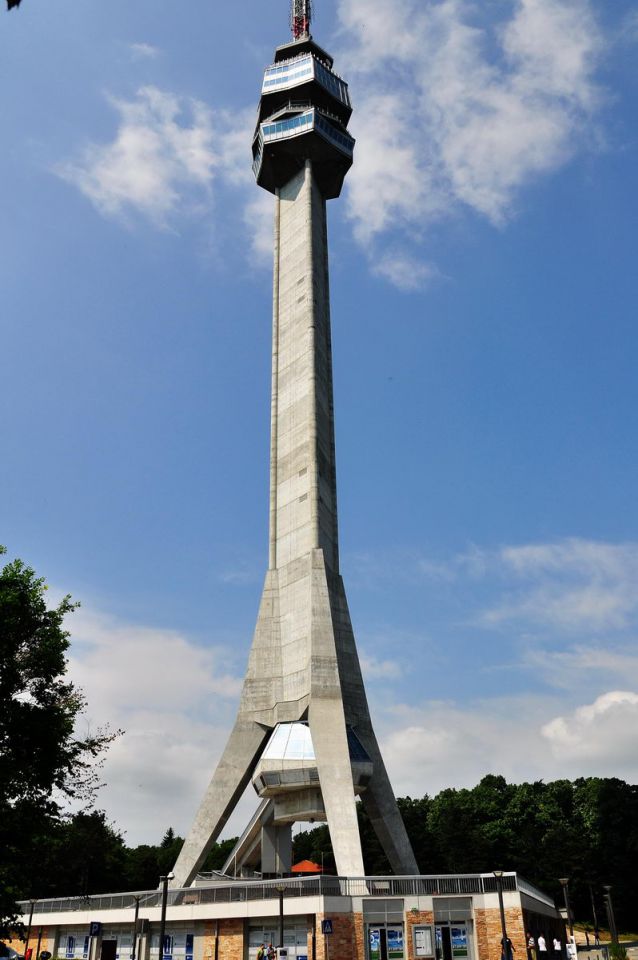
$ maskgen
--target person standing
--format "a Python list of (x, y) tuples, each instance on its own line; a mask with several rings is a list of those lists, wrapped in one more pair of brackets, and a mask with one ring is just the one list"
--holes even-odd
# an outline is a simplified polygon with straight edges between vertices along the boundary
[(537, 960), (549, 960), (547, 948), (545, 939), (542, 933), (537, 937)]
[(561, 960), (562, 956), (562, 947), (560, 939), (556, 936), (554, 936), (553, 940), (554, 960)]
[(527, 952), (528, 960), (534, 960), (535, 939), (531, 933), (528, 933), (526, 938), (527, 948)]
[(514, 948), (510, 938), (509, 937), (503, 938), (502, 936), (501, 941), (501, 960), (514, 960)]

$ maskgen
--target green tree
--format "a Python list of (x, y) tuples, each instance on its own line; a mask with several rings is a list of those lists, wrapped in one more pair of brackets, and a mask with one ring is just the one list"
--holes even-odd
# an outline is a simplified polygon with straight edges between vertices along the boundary
[(34, 852), (61, 822), (64, 801), (70, 799), (89, 808), (99, 785), (98, 769), (104, 751), (115, 735), (101, 729), (80, 738), (75, 732), (76, 723), (86, 704), (82, 693), (66, 676), (69, 635), (63, 628), (63, 619), (77, 607), (68, 595), (53, 609), (47, 609), (45, 581), (19, 559), (4, 565), (0, 574), (0, 784), (0, 928), (15, 919), (16, 899), (32, 895)]

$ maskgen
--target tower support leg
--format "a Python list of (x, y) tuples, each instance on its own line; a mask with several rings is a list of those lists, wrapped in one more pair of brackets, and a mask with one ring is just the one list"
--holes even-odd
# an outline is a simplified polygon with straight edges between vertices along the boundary
[(335, 633), (328, 580), (323, 551), (317, 548), (312, 555), (311, 594), (311, 608), (313, 612), (311, 638), (311, 692), (308, 717), (326, 815), (338, 874), (342, 876), (361, 877), (365, 875), (357, 816), (342, 689), (339, 674)]
[(175, 876), (171, 886), (182, 887), (190, 884), (203, 863), (213, 843), (218, 836), (248, 783), (254, 767), (270, 730), (266, 727), (239, 714), (224, 751), (196, 815), (195, 820), (173, 870)]
[(285, 875), (291, 873), (292, 861), (292, 824), (276, 825), (271, 821), (262, 826), (261, 837), (261, 872), (264, 877)]
[(356, 732), (372, 760), (374, 771), (370, 782), (362, 795), (362, 801), (376, 835), (389, 861), (391, 868), (395, 874), (407, 876), (418, 875), (419, 870), (397, 803), (373, 730), (371, 729), (365, 733)]

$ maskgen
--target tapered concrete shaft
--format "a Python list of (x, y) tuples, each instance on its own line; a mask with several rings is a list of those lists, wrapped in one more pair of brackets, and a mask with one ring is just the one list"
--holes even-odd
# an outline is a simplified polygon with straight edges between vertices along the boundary
[[(267, 68), (259, 117), (275, 109), (272, 118), (260, 123), (253, 148), (258, 182), (275, 193), (269, 564), (235, 726), (174, 869), (174, 887), (190, 884), (251, 776), (271, 730), (279, 723), (305, 721), (309, 724), (322, 798), (338, 871), (341, 876), (364, 876), (364, 867), (357, 820), (348, 728), (352, 729), (371, 760), (373, 772), (362, 799), (393, 870), (407, 875), (419, 872), (395, 800), (372, 727), (339, 566), (326, 209), (326, 197), (336, 196), (351, 161), (353, 142), (344, 130), (351, 111), (346, 84), (331, 72), (332, 60), (308, 38), (299, 43), (291, 60), (288, 47), (280, 48), (283, 66)], [(287, 100), (283, 82), (298, 86), (300, 77), (321, 108)], [(265, 842), (273, 846), (278, 821), (265, 823)], [(268, 854), (267, 861), (284, 863)]]
[(353, 726), (374, 762), (374, 775), (364, 798), (373, 823), (393, 868), (405, 874), (418, 872), (373, 733), (338, 562), (336, 494), (326, 219), (325, 205), (309, 163), (278, 193), (275, 216), (270, 537), (270, 562), (236, 724), (174, 870), (176, 887), (191, 882), (247, 782), (268, 732), (278, 722), (308, 717), (338, 873), (358, 877), (364, 874), (345, 724)]

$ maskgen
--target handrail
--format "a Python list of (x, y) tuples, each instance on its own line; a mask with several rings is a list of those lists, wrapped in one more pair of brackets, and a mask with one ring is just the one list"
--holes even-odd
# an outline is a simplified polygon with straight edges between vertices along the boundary
[[(368, 896), (411, 896), (422, 895), (447, 896), (496, 893), (496, 883), (493, 874), (464, 874), (458, 875), (383, 876), (348, 878), (320, 875), (309, 877), (285, 877), (286, 897), (329, 896), (355, 897)], [(283, 880), (257, 880), (235, 879), (228, 877), (213, 883), (168, 890), (168, 902), (170, 906), (205, 904), (277, 899), (280, 895), (277, 887)], [(49, 898), (34, 901), (35, 914), (134, 908), (137, 898), (141, 898), (140, 909), (159, 907), (161, 900), (161, 890), (98, 894), (87, 897)], [(514, 873), (508, 873), (503, 875), (503, 890), (508, 891), (520, 891), (551, 905), (550, 898)], [(30, 910), (30, 901), (20, 901), (24, 914)]]

